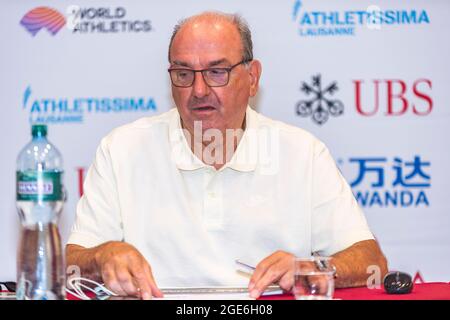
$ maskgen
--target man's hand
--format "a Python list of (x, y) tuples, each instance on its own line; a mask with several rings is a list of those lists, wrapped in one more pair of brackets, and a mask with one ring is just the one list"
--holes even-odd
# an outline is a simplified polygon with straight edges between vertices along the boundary
[(258, 298), (265, 290), (269, 286), (275, 283), (277, 283), (283, 290), (288, 291), (292, 289), (294, 282), (294, 263), (295, 259), (294, 255), (283, 251), (277, 251), (260, 262), (257, 266), (250, 280), (249, 287), (250, 296), (253, 298)]
[(116, 242), (114, 241), (105, 243), (97, 247), (89, 249), (78, 246), (68, 245), (67, 250), (67, 255), (68, 265), (72, 264), (79, 265), (81, 269), (87, 264), (82, 262), (92, 258), (95, 262), (95, 272), (103, 281), (107, 287), (115, 293), (119, 295), (140, 297), (145, 300), (149, 299), (153, 296), (158, 297), (164, 296), (157, 286), (152, 274), (151, 267), (145, 259), (136, 248), (129, 244), (122, 242)]
[(102, 246), (101, 250), (98, 250), (95, 255), (95, 259), (101, 273), (102, 278), (108, 288), (119, 295), (132, 295), (140, 297), (144, 299), (150, 299), (152, 295), (158, 297), (162, 297), (162, 293), (158, 288), (153, 277), (150, 266), (142, 255), (132, 246), (123, 242), (108, 242)]
[[(368, 267), (376, 267), (380, 269), (379, 276), (381, 281), (388, 270), (387, 261), (378, 244), (375, 240), (365, 240), (355, 243), (349, 247), (332, 255), (332, 263), (336, 269), (337, 277), (335, 284), (336, 288), (365, 286), (370, 275), (368, 272)], [(284, 291), (290, 291), (294, 284), (294, 275), (295, 255), (282, 251), (278, 251), (261, 261), (257, 266), (250, 281), (249, 288), (251, 297), (258, 298), (270, 284), (277, 283)]]

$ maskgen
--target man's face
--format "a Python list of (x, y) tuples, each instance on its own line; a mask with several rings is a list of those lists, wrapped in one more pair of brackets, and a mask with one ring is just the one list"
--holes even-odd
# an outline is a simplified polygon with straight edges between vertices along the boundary
[[(203, 130), (214, 128), (224, 131), (226, 129), (236, 129), (242, 127), (249, 98), (257, 93), (260, 68), (259, 61), (252, 61), (249, 68), (242, 64), (236, 67), (230, 72), (228, 85), (221, 87), (209, 87), (205, 82), (200, 72), (195, 73), (195, 80), (191, 87), (183, 88), (172, 86), (172, 94), (185, 127), (193, 133), (194, 121), (201, 121)], [(204, 69), (215, 67), (230, 67), (242, 60), (242, 45), (240, 36), (235, 26), (225, 21), (216, 21), (207, 18), (188, 23), (181, 28), (174, 39), (170, 53), (171, 68)]]

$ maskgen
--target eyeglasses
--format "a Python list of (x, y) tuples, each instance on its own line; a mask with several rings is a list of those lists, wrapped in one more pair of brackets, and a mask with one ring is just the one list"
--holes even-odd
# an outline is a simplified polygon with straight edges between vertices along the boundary
[(247, 63), (251, 61), (251, 59), (247, 59), (239, 62), (227, 68), (211, 68), (199, 70), (195, 70), (182, 68), (174, 68), (168, 69), (171, 79), (173, 85), (177, 87), (190, 87), (193, 85), (195, 78), (195, 73), (201, 72), (204, 80), (208, 86), (213, 87), (218, 87), (225, 86), (229, 83), (230, 72), (236, 67), (242, 64)]

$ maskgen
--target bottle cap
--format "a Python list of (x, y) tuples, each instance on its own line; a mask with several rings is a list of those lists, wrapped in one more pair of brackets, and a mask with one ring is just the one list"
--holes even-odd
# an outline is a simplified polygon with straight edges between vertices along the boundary
[(43, 124), (34, 124), (36, 125), (32, 125), (32, 134), (33, 138), (38, 137), (46, 137), (47, 135), (47, 126)]

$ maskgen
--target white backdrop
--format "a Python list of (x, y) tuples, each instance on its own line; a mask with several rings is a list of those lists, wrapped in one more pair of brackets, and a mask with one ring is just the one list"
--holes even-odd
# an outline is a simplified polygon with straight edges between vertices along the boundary
[[(422, 277), (426, 281), (450, 281), (450, 206), (449, 202), (450, 176), (449, 120), (450, 82), (449, 68), (450, 46), (448, 39), (450, 2), (444, 0), (424, 1), (325, 1), (302, 0), (244, 1), (177, 0), (155, 1), (0, 1), (0, 104), (1, 108), (0, 161), (0, 280), (14, 280), (19, 223), (15, 207), (15, 159), (20, 150), (30, 139), (30, 122), (37, 119), (47, 121), (49, 126), (49, 138), (62, 152), (65, 162), (65, 183), (69, 196), (60, 224), (63, 240), (67, 239), (80, 191), (80, 173), (90, 165), (100, 139), (115, 127), (141, 117), (158, 114), (173, 107), (167, 70), (167, 47), (173, 26), (181, 18), (206, 10), (217, 10), (240, 13), (248, 20), (253, 32), (255, 57), (261, 60), (263, 67), (260, 93), (251, 103), (261, 113), (311, 131), (327, 144), (363, 208), (373, 231), (387, 256), (391, 269), (400, 269)], [(321, 124), (314, 122), (312, 117), (297, 115), (297, 105), (310, 101), (312, 110), (317, 110), (319, 103), (343, 106), (343, 112)], [(85, 14), (75, 21), (71, 10), (74, 4)], [(73, 32), (74, 21), (81, 30)]]

